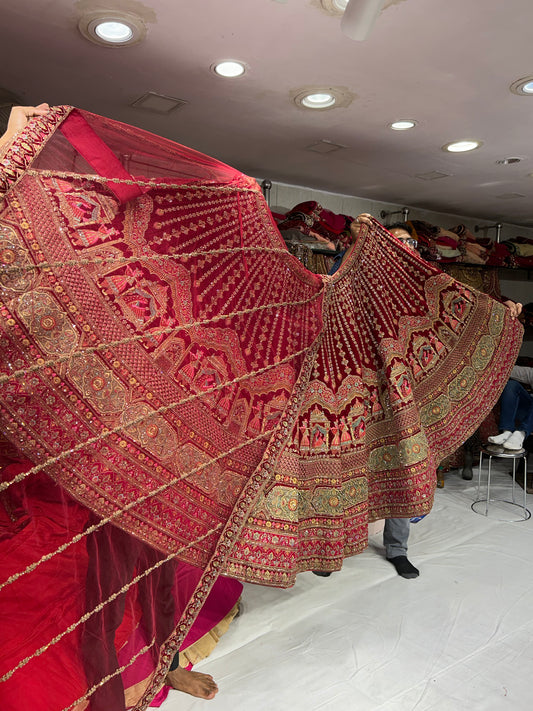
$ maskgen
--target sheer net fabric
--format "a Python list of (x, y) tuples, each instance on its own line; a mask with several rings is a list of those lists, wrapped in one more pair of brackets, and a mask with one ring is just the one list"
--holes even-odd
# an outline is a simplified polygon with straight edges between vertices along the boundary
[(521, 342), (521, 327), (508, 317), (505, 308), (437, 271), (401, 247), (377, 222), (365, 230), (334, 278), (311, 274), (288, 252), (255, 182), (217, 161), (134, 128), (68, 107), (57, 107), (46, 117), (33, 120), (0, 160), (0, 412), (3, 446), (0, 606), (9, 634), (0, 654), (0, 698), (12, 701), (23, 687), (28, 710), (144, 708), (162, 684), (170, 661), (204, 605), (222, 598), (220, 573), (263, 584), (289, 586), (301, 570), (339, 568), (343, 558), (365, 547), (370, 519), (427, 513), (432, 504), (436, 463), (475, 430), (502, 390)]

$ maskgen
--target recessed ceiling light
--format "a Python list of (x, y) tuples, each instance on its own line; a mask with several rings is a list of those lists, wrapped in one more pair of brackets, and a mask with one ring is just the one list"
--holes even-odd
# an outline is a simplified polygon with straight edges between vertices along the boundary
[(327, 91), (322, 93), (310, 93), (301, 98), (301, 104), (307, 108), (314, 109), (321, 109), (328, 108), (334, 105), (336, 101), (335, 96)]
[(97, 44), (109, 47), (123, 47), (138, 43), (143, 39), (146, 33), (146, 26), (141, 18), (131, 13), (113, 10), (109, 12), (94, 12), (83, 16), (78, 23), (78, 28), (84, 37)]
[(123, 22), (106, 20), (96, 24), (94, 30), (97, 36), (104, 41), (112, 43), (124, 43), (129, 41), (133, 36), (133, 30), (129, 25)]
[(234, 78), (242, 76), (245, 73), (246, 69), (245, 65), (241, 62), (234, 60), (225, 60), (212, 66), (214, 72), (219, 76), (227, 78)]
[(513, 82), (510, 87), (510, 91), (518, 95), (524, 95), (533, 96), (533, 76), (528, 76)]
[(455, 153), (472, 151), (472, 150), (476, 149), (482, 145), (482, 142), (478, 141), (468, 140), (464, 140), (460, 141), (452, 142), (443, 146), (442, 150)]
[(409, 119), (399, 120), (394, 122), (389, 125), (391, 129), (399, 131), (408, 130), (416, 126), (416, 121)]
[(320, 0), (321, 5), (323, 9), (327, 14), (335, 16), (341, 16), (345, 11), (348, 4), (349, 0)]
[(356, 97), (347, 87), (337, 86), (308, 86), (295, 89), (290, 92), (291, 100), (295, 103), (298, 108), (305, 110), (322, 111), (348, 107)]

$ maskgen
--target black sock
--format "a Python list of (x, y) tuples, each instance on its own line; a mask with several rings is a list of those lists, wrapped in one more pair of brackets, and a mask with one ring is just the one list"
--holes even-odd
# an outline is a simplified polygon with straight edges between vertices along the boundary
[(411, 564), (406, 556), (396, 556), (398, 557), (388, 558), (386, 559), (393, 564), (396, 569), (397, 573), (402, 577), (410, 579), (415, 578), (419, 576), (419, 570)]

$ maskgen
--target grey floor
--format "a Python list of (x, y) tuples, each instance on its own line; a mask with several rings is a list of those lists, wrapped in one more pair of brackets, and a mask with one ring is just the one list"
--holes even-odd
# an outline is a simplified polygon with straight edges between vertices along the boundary
[[(488, 518), (470, 510), (476, 494), (477, 471), (472, 482), (464, 481), (456, 470), (446, 474), (445, 488), (437, 490), (433, 512), (411, 528), (409, 558), (420, 568), (421, 576), (411, 581), (398, 577), (390, 564), (384, 560), (380, 534), (373, 536), (366, 552), (346, 561), (343, 570), (327, 578), (302, 573), (293, 589), (281, 590), (248, 585), (244, 589), (242, 615), (234, 622), (211, 656), (195, 668), (213, 675), (221, 689), (213, 701), (201, 701), (172, 690), (161, 711), (385, 711), (530, 711), (533, 707), (533, 520), (515, 522), (496, 520), (522, 514), (517, 507), (490, 508)], [(496, 466), (494, 495), (507, 498), (510, 479), (506, 467)], [(533, 509), (533, 495), (528, 495), (528, 507)], [(518, 489), (518, 499), (523, 501), (523, 489)]]

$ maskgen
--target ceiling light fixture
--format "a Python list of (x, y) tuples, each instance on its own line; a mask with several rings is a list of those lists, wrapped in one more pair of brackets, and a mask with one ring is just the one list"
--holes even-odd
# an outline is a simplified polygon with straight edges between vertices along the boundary
[(344, 34), (350, 38), (357, 41), (363, 41), (367, 39), (379, 15), (385, 4), (385, 0), (350, 0), (346, 7), (345, 11), (341, 20), (341, 29)]
[(466, 152), (476, 149), (482, 145), (482, 142), (478, 141), (470, 140), (464, 140), (460, 141), (452, 142), (442, 146), (442, 150), (449, 152), (455, 153)]
[(345, 10), (349, 0), (320, 0), (320, 3), (323, 9), (328, 15), (340, 17), (343, 14)]
[(510, 85), (510, 91), (513, 93), (518, 95), (533, 96), (533, 76), (530, 76), (517, 80)]
[(409, 119), (403, 119), (394, 122), (390, 124), (390, 128), (397, 131), (401, 131), (408, 130), (416, 126), (416, 121)]
[(119, 43), (121, 44), (129, 41), (133, 36), (133, 31), (129, 24), (122, 22), (106, 20), (102, 22), (97, 23), (94, 28), (95, 34), (101, 39), (106, 42), (113, 43)]
[(139, 43), (146, 36), (146, 26), (141, 18), (131, 13), (113, 10), (108, 12), (95, 12), (83, 15), (78, 24), (78, 28), (84, 37), (94, 43), (108, 47), (123, 47)]
[(213, 65), (212, 70), (219, 76), (226, 78), (236, 78), (242, 76), (246, 71), (246, 67), (244, 63), (236, 60), (224, 60)]
[(343, 87), (319, 86), (308, 86), (295, 89), (290, 92), (291, 100), (295, 103), (298, 108), (305, 110), (322, 111), (348, 107), (356, 97), (347, 87)]
[(301, 100), (301, 104), (307, 108), (314, 109), (323, 109), (332, 107), (335, 104), (336, 100), (334, 95), (328, 92), (324, 92), (322, 93), (313, 93), (305, 95)]

